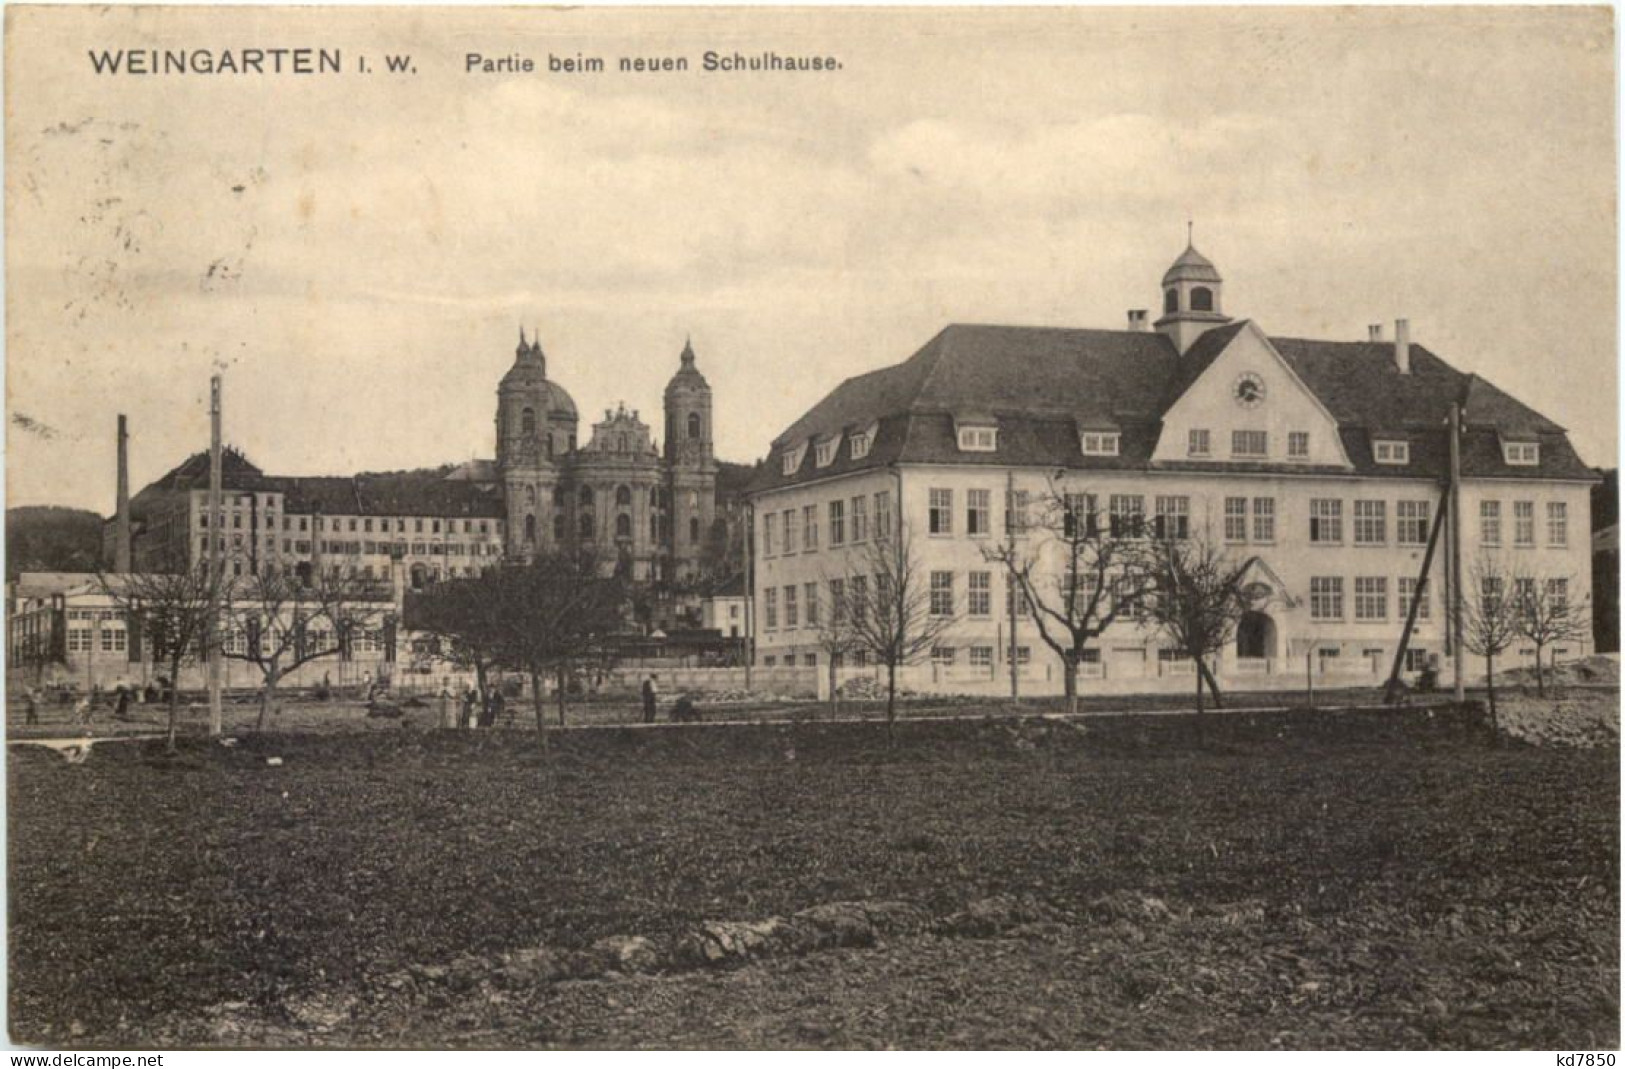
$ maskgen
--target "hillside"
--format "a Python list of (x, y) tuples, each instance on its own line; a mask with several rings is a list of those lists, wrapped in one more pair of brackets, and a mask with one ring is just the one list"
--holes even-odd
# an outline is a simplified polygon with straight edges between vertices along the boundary
[(6, 515), (6, 576), (9, 581), (24, 571), (92, 571), (98, 566), (101, 547), (101, 519), (96, 513), (80, 509), (46, 506), (8, 508)]

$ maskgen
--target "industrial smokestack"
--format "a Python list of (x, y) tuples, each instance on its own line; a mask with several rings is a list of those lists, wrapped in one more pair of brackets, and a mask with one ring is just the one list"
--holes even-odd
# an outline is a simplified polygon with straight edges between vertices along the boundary
[(114, 571), (121, 574), (131, 572), (131, 532), (129, 490), (127, 417), (120, 413), (117, 418), (117, 476), (114, 563)]
[(1394, 355), (1396, 367), (1400, 374), (1411, 374), (1410, 345), (1410, 335), (1408, 319), (1400, 318), (1395, 321), (1395, 332)]

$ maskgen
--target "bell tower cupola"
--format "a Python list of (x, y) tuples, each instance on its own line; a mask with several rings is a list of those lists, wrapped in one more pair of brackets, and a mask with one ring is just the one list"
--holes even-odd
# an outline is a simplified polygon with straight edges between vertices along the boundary
[(1201, 334), (1215, 327), (1231, 321), (1223, 312), (1222, 297), (1222, 278), (1212, 262), (1195, 249), (1188, 233), (1187, 247), (1166, 271), (1162, 281), (1162, 316), (1155, 323), (1156, 329), (1170, 337), (1181, 354), (1185, 353)]

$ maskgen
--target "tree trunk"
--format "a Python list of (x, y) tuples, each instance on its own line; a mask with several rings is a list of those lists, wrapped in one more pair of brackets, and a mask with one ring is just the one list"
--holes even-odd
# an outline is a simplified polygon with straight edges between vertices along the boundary
[(896, 673), (897, 667), (894, 661), (888, 664), (888, 686), (886, 710), (888, 746), (895, 746), (895, 710), (896, 688)]
[(837, 692), (837, 670), (835, 657), (832, 653), (828, 658), (828, 669), (830, 689), (830, 710), (832, 718), (839, 716), (839, 702)]
[(257, 734), (263, 733), (265, 729), (269, 710), (274, 700), (275, 689), (279, 680), (278, 674), (271, 674), (266, 677), (260, 697), (259, 710), (255, 730)]
[(545, 704), (540, 684), (541, 674), (533, 665), (530, 672), (530, 677), (532, 689), (533, 705), (540, 744), (544, 752), (548, 746), (548, 732), (545, 715)]
[(1198, 715), (1204, 713), (1203, 696), (1203, 685), (1204, 675), (1198, 662), (1194, 675), (1195, 679), (1196, 711)]
[(1535, 648), (1535, 666), (1537, 685), (1537, 695), (1544, 698), (1544, 688), (1542, 656), (1543, 647), (1537, 644)]
[(471, 728), (478, 728), (480, 719), (483, 715), (487, 702), (486, 666), (483, 662), (475, 660), (476, 686), (478, 700), (474, 714), (473, 721), (470, 725)]
[(1208, 667), (1205, 659), (1197, 657), (1196, 662), (1199, 675), (1206, 681), (1209, 692), (1213, 700), (1213, 708), (1218, 709), (1223, 708), (1222, 701), (1222, 696), (1214, 674)]
[(566, 722), (566, 696), (567, 674), (565, 666), (560, 664), (557, 670), (557, 710), (559, 726), (563, 727)]
[(1498, 741), (1498, 713), (1496, 705), (1495, 690), (1493, 678), (1493, 654), (1485, 653), (1487, 675), (1488, 701), (1490, 716), (1490, 722), (1492, 730), (1492, 737)]
[(1079, 655), (1074, 651), (1063, 656), (1065, 697), (1067, 701), (1067, 710), (1069, 715), (1076, 716), (1079, 711), (1078, 681)]
[(173, 754), (177, 748), (179, 681), (180, 662), (178, 658), (172, 661), (170, 675), (171, 683), (166, 744), (166, 751)]

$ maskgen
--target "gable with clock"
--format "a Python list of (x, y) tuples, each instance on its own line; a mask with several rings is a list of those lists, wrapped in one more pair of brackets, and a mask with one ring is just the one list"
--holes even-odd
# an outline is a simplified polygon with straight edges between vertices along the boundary
[[(1165, 413), (1162, 432), (1152, 458), (1153, 462), (1235, 462), (1353, 468), (1339, 437), (1336, 420), (1277, 352), (1257, 324), (1247, 320)], [(1193, 452), (1193, 441), (1205, 441), (1208, 452)], [(1207, 433), (1193, 436), (1192, 430)]]

